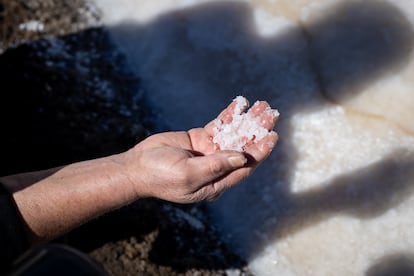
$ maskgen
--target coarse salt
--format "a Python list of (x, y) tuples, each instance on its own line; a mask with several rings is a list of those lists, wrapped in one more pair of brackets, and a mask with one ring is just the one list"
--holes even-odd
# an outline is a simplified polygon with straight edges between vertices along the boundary
[[(225, 123), (221, 120), (217, 118), (214, 122), (215, 124), (214, 131), (213, 142), (220, 146), (220, 150), (235, 150), (240, 152), (245, 151), (246, 144), (256, 143), (268, 135), (270, 131), (261, 125), (260, 116), (255, 117), (249, 112), (243, 112), (249, 105), (248, 100), (242, 96), (237, 96), (234, 100), (236, 103), (232, 117), (232, 121), (229, 123)], [(273, 117), (279, 116), (279, 112), (275, 109), (268, 108), (263, 112), (269, 113)]]

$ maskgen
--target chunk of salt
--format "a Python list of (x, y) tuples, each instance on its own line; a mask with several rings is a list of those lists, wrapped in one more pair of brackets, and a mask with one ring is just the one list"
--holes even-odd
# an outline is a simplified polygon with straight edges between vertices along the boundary
[[(215, 124), (214, 131), (213, 142), (220, 146), (220, 150), (235, 150), (240, 152), (245, 151), (246, 144), (256, 143), (268, 135), (270, 131), (261, 125), (260, 116), (255, 117), (249, 112), (243, 112), (249, 105), (248, 100), (242, 96), (237, 96), (234, 100), (236, 103), (232, 117), (232, 121), (229, 123), (225, 123), (221, 120), (217, 118), (214, 122)], [(279, 116), (279, 112), (275, 109), (268, 107), (264, 112), (270, 113), (274, 117)], [(255, 105), (259, 103), (256, 101)]]

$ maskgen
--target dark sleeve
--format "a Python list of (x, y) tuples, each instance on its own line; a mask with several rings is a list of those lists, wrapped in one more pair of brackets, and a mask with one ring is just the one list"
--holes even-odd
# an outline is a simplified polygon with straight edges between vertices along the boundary
[(29, 244), (25, 234), (23, 222), (19, 212), (11, 195), (0, 182), (0, 276), (6, 270), (8, 269), (13, 261), (28, 248)]

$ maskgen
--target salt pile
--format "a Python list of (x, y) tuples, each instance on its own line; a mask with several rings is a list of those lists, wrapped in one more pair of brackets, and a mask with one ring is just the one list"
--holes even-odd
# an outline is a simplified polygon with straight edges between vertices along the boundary
[[(255, 117), (251, 111), (261, 102), (256, 101), (252, 108), (247, 112), (245, 112), (249, 105), (248, 100), (242, 96), (238, 96), (233, 100), (236, 104), (232, 116), (232, 121), (227, 123), (219, 119), (215, 119), (215, 124), (213, 142), (219, 145), (221, 150), (229, 150), (244, 151), (247, 144), (251, 143), (255, 143), (267, 136), (270, 132), (269, 130), (262, 126), (260, 116)], [(264, 110), (264, 114), (268, 114), (273, 118), (279, 117), (279, 112), (275, 109), (268, 107)]]

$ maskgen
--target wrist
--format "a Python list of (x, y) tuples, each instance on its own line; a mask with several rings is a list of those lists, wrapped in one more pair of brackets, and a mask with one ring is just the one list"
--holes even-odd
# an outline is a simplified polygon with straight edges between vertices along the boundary
[(144, 187), (145, 171), (142, 164), (140, 150), (136, 147), (127, 151), (111, 156), (110, 159), (116, 169), (115, 169), (117, 177), (119, 178), (119, 185), (118, 189), (122, 189), (124, 194), (124, 200), (130, 202), (137, 200), (141, 198), (150, 196), (145, 191)]

